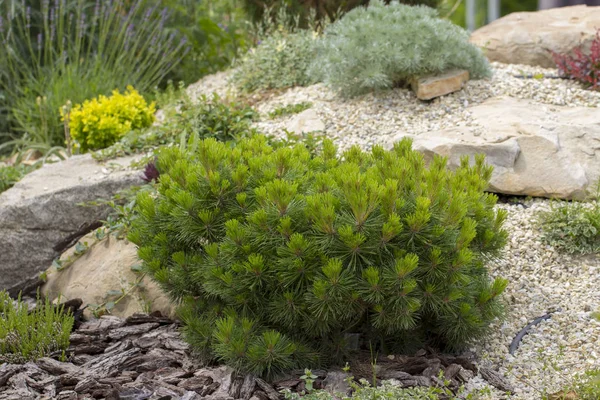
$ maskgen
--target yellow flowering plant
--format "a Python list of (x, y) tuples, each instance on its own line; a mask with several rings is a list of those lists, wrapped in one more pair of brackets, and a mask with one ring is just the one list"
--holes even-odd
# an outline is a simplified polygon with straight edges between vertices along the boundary
[(63, 122), (68, 125), (74, 149), (84, 152), (105, 148), (115, 143), (130, 131), (150, 126), (154, 122), (155, 103), (148, 103), (132, 86), (128, 86), (124, 94), (115, 89), (109, 97), (101, 95), (91, 100), (87, 100), (80, 104), (74, 106), (69, 113), (66, 108), (61, 108), (60, 112)]

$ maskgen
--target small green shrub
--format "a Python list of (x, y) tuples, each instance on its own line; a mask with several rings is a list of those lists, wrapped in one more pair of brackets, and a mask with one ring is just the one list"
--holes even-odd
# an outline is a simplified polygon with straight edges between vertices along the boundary
[(359, 7), (349, 12), (342, 18), (329, 26), (325, 31), (322, 40), (317, 42), (317, 55), (311, 70), (316, 78), (320, 79), (345, 95), (351, 96), (374, 90), (388, 89), (403, 83), (416, 76), (447, 71), (455, 68), (468, 70), (473, 78), (487, 77), (491, 74), (488, 62), (481, 50), (469, 43), (469, 36), (466, 31), (446, 20), (440, 19), (436, 10), (422, 6), (409, 6), (393, 1), (388, 5), (379, 0), (373, 0), (367, 8)]
[(287, 116), (299, 113), (308, 109), (312, 107), (312, 103), (308, 102), (300, 102), (302, 103), (291, 104), (284, 106), (276, 108), (269, 113), (269, 118), (273, 119), (278, 118), (283, 116)]
[(597, 200), (591, 203), (571, 202), (561, 202), (553, 203), (550, 211), (541, 212), (538, 216), (539, 220), (539, 225), (542, 232), (542, 240), (546, 243), (560, 250), (570, 254), (588, 254), (600, 252), (600, 202)]
[(126, 93), (121, 94), (115, 89), (110, 97), (101, 95), (97, 98), (85, 101), (81, 104), (76, 105), (67, 114), (61, 109), (63, 120), (67, 120), (71, 136), (74, 140), (74, 148), (83, 152), (105, 148), (115, 143), (129, 131), (150, 126), (154, 122), (155, 103), (148, 105), (143, 97), (129, 85)]
[(140, 194), (137, 199), (138, 218), (134, 220), (129, 239), (138, 245), (145, 270), (175, 299), (184, 301), (180, 311), (187, 340), (204, 360), (219, 360), (237, 369), (267, 376), (276, 375), (288, 369), (338, 361), (347, 356), (344, 333), (361, 333), (363, 340), (391, 351), (428, 344), (456, 348), (485, 332), (491, 320), (502, 313), (498, 296), (507, 284), (502, 278), (490, 281), (485, 264), (505, 243), (506, 232), (501, 229), (506, 212), (493, 210), (497, 197), (484, 192), (492, 171), (479, 156), (472, 167), (466, 158), (455, 172), (448, 172), (445, 159), (436, 158), (427, 169), (422, 155), (412, 150), (410, 140), (399, 141), (390, 152), (377, 147), (367, 154), (355, 146), (338, 158), (332, 142), (324, 141), (320, 154), (315, 156), (304, 146), (271, 148), (264, 136), (258, 135), (231, 145), (211, 139), (200, 141), (186, 151), (173, 147), (161, 150), (156, 164), (160, 174), (156, 195)]
[(66, 350), (69, 344), (69, 339), (74, 321), (73, 317), (62, 312), (62, 308), (52, 305), (47, 301), (40, 303), (36, 309), (29, 313), (27, 305), (19, 300), (15, 303), (5, 291), (0, 291), (0, 363), (23, 363), (47, 356), (54, 352)]
[(28, 173), (36, 169), (38, 166), (28, 166), (23, 164), (19, 164), (14, 166), (0, 166), (0, 193), (12, 187), (16, 183), (24, 176)]
[(275, 89), (296, 86), (307, 86), (317, 81), (309, 74), (308, 70), (314, 56), (314, 43), (316, 39), (316, 34), (308, 30), (297, 30), (291, 33), (282, 29), (274, 32), (246, 54), (242, 59), (233, 76), (233, 83), (242, 90), (248, 92), (265, 89)]
[(197, 104), (188, 103), (182, 106), (184, 111), (179, 116), (177, 122), (186, 131), (190, 133), (195, 133), (200, 139), (210, 138), (214, 138), (220, 141), (236, 140), (246, 135), (251, 134), (251, 122), (258, 118), (258, 115), (252, 108), (233, 103), (224, 103), (215, 93), (211, 99), (203, 95)]

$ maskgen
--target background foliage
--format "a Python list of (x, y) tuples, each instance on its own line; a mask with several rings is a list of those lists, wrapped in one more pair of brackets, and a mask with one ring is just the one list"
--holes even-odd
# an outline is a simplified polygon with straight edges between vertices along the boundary
[(65, 134), (58, 110), (70, 100), (74, 105), (101, 94), (107, 95), (116, 89), (124, 90), (126, 86), (133, 85), (142, 93), (149, 93), (183, 57), (187, 49), (185, 39), (164, 30), (169, 10), (160, 10), (155, 5), (146, 8), (141, 0), (129, 2), (118, 0), (111, 2), (68, 1), (63, 0), (42, 2), (12, 2), (3, 7), (2, 24), (0, 31), (0, 69), (2, 76), (0, 85), (4, 98), (3, 105), (13, 139), (0, 147), (28, 147), (47, 152), (54, 148), (64, 146)]

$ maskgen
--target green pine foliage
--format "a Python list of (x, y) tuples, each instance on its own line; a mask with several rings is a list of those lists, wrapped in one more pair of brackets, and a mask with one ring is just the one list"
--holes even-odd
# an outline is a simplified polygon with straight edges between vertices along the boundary
[(359, 7), (349, 12), (342, 18), (325, 29), (324, 38), (317, 43), (317, 56), (311, 71), (320, 79), (346, 96), (356, 95), (375, 90), (389, 89), (397, 85), (406, 83), (412, 77), (433, 73), (438, 73), (453, 69), (467, 69), (473, 78), (489, 77), (491, 73), (488, 62), (481, 50), (468, 42), (469, 36), (466, 31), (447, 20), (440, 19), (435, 9), (423, 6), (409, 6), (393, 1), (387, 6), (380, 0), (373, 0), (368, 7)]
[(233, 81), (238, 88), (246, 92), (269, 89), (277, 89), (295, 86), (307, 86), (317, 81), (307, 72), (314, 57), (314, 44), (317, 36), (312, 31), (299, 29), (291, 32), (281, 27), (248, 52), (242, 59), (233, 76)]
[(492, 170), (480, 156), (472, 166), (466, 158), (455, 172), (449, 172), (444, 158), (435, 158), (427, 169), (422, 155), (411, 149), (411, 140), (402, 140), (389, 152), (378, 146), (368, 153), (355, 146), (338, 157), (332, 142), (325, 140), (318, 155), (314, 155), (303, 145), (272, 148), (265, 137), (257, 135), (232, 145), (211, 139), (194, 142), (194, 149), (166, 148), (158, 156), (157, 167), (161, 174), (155, 195), (141, 193), (137, 199), (139, 217), (134, 222), (129, 238), (137, 245), (146, 270), (174, 299), (182, 301), (181, 313), (187, 339), (205, 361), (221, 361), (238, 369), (269, 377), (289, 369), (342, 361), (349, 356), (344, 334), (359, 333), (365, 342), (389, 352), (426, 344), (457, 348), (484, 333), (491, 320), (502, 314), (498, 297), (507, 284), (502, 278), (490, 279), (485, 263), (505, 244), (506, 234), (502, 227), (506, 212), (493, 210), (497, 197), (485, 192)]
[(23, 363), (47, 356), (54, 352), (66, 350), (69, 345), (69, 339), (74, 320), (72, 315), (63, 313), (62, 308), (53, 305), (46, 301), (40, 303), (36, 309), (30, 312), (26, 303), (19, 301), (14, 302), (5, 291), (0, 291), (0, 363)]

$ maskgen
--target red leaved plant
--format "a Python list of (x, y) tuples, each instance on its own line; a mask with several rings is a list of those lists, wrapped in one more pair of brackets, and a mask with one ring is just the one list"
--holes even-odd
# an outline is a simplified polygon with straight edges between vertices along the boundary
[(577, 48), (573, 50), (573, 55), (561, 54), (552, 51), (554, 60), (558, 68), (561, 75), (579, 81), (594, 90), (600, 90), (600, 28), (596, 33), (596, 38), (593, 40), (589, 54), (585, 54), (581, 47)]

